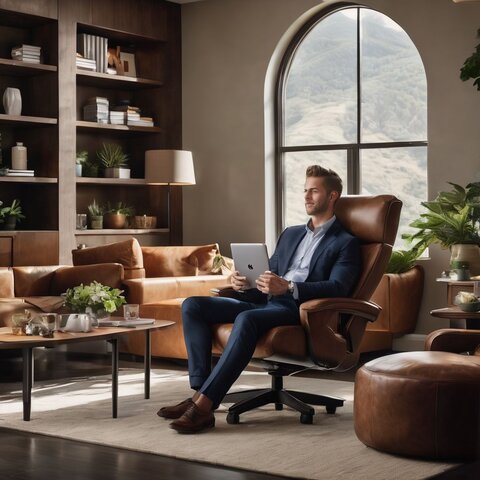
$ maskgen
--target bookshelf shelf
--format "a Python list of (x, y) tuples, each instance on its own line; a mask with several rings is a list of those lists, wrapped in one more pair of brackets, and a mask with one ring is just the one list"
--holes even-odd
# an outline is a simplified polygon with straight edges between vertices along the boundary
[(30, 76), (39, 75), (58, 72), (57, 66), (52, 65), (40, 64), (34, 64), (16, 60), (0, 58), (0, 75), (25, 76)]
[(155, 80), (134, 77), (122, 76), (77, 69), (77, 83), (84, 85), (105, 88), (105, 87), (121, 89), (144, 89), (157, 88), (163, 86), (163, 82)]

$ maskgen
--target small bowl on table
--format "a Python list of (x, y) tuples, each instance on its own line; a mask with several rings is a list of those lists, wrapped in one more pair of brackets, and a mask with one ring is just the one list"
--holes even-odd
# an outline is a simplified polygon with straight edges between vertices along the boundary
[(480, 311), (480, 301), (478, 302), (474, 302), (462, 303), (458, 304), (459, 307), (462, 311), (467, 312), (476, 312)]

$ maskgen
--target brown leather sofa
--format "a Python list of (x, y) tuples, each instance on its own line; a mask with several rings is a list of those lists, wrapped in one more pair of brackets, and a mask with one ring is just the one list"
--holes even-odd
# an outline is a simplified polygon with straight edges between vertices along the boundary
[[(166, 319), (174, 321), (175, 326), (152, 333), (151, 355), (167, 358), (186, 359), (187, 355), (183, 337), (183, 329), (181, 317), (181, 304), (185, 298), (196, 295), (207, 296), (212, 295), (211, 290), (224, 287), (229, 284), (229, 271), (225, 268), (217, 272), (214, 268), (214, 257), (220, 253), (217, 244), (197, 246), (140, 246), (137, 240), (133, 238), (126, 241), (90, 248), (72, 251), (73, 265), (82, 265), (105, 262), (117, 262), (123, 265), (125, 273), (125, 279), (122, 287), (125, 291), (129, 303), (136, 303), (140, 305), (140, 315), (147, 318)], [(128, 353), (144, 355), (144, 334), (131, 333), (128, 338), (122, 339), (121, 350)], [(226, 263), (231, 266), (231, 259), (225, 258)]]
[(364, 444), (379, 450), (396, 454), (435, 459), (458, 460), (480, 459), (480, 330), (467, 330), (444, 329), (433, 332), (426, 337), (425, 352), (406, 352), (382, 357), (367, 363), (356, 373), (354, 401), (354, 423), (357, 436)]
[(57, 311), (63, 306), (63, 299), (60, 295), (70, 288), (82, 283), (86, 284), (95, 280), (105, 285), (117, 288), (122, 287), (123, 275), (123, 268), (121, 264), (115, 263), (74, 267), (70, 266), (39, 266), (5, 267), (0, 268), (0, 326), (10, 326), (11, 314), (28, 310), (35, 313), (43, 311)]

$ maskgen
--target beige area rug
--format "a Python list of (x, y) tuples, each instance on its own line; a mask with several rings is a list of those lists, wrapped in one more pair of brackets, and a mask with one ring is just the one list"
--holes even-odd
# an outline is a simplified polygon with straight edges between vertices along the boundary
[[(423, 479), (449, 469), (453, 464), (412, 460), (378, 452), (363, 445), (354, 434), (352, 409), (353, 383), (319, 379), (292, 377), (285, 381), (287, 388), (327, 393), (345, 398), (348, 402), (333, 415), (327, 415), (322, 408), (317, 408), (313, 426), (300, 424), (298, 414), (290, 410), (276, 411), (271, 406), (241, 415), (241, 424), (227, 425), (224, 406), (216, 414), (217, 425), (214, 430), (195, 436), (180, 435), (169, 428), (168, 422), (155, 416), (159, 406), (175, 403), (185, 398), (189, 393), (187, 375), (181, 372), (155, 370), (152, 374), (152, 393), (150, 401), (143, 398), (143, 375), (137, 370), (123, 370), (120, 375), (119, 392), (119, 418), (111, 419), (111, 386), (109, 377), (96, 377), (57, 382), (51, 381), (35, 385), (32, 400), (32, 419), (29, 423), (22, 420), (21, 388), (17, 383), (7, 390), (11, 393), (0, 396), (0, 426), (20, 430), (180, 458), (298, 478), (317, 479)], [(270, 381), (266, 374), (246, 371), (235, 385), (240, 388), (251, 388), (265, 385)]]

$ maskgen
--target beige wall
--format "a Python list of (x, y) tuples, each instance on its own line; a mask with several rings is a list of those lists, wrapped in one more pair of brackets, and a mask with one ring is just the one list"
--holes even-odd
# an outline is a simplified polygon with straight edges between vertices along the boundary
[[(266, 212), (265, 189), (265, 145), (265, 84), (268, 67), (276, 50), (278, 56), (282, 38), (293, 23), (311, 8), (321, 8), (326, 2), (307, 0), (207, 0), (182, 6), (183, 38), (183, 128), (184, 148), (194, 151), (197, 185), (184, 189), (184, 244), (219, 242), (223, 251), (228, 255), (230, 242), (258, 242), (266, 239)], [(379, 10), (398, 22), (409, 34), (419, 50), (425, 65), (428, 79), (429, 133), (429, 196), (433, 197), (451, 181), (463, 184), (479, 179), (480, 163), (480, 94), (469, 84), (459, 81), (459, 68), (478, 42), (475, 36), (480, 16), (480, 3), (455, 4), (450, 0), (365, 0), (363, 4)], [(425, 294), (417, 332), (424, 333), (447, 323), (431, 319), (428, 313), (432, 308), (443, 306), (445, 299), (444, 287), (433, 280), (448, 264), (449, 253), (433, 246), (430, 259), (423, 262), (426, 270)]]

